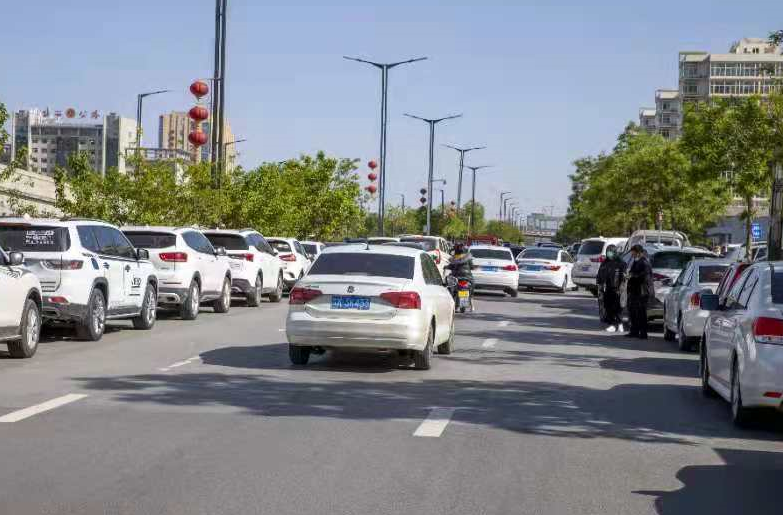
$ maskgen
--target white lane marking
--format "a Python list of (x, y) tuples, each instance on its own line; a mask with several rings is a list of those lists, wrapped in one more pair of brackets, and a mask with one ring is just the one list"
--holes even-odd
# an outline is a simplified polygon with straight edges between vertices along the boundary
[(164, 372), (168, 371), (174, 368), (177, 368), (182, 366), (187, 365), (193, 362), (198, 361), (200, 362), (201, 360), (200, 356), (195, 356), (186, 360), (174, 363), (166, 367), (160, 368), (157, 370)]
[(277, 331), (281, 332), (285, 332), (287, 330), (284, 328), (282, 328)]
[(421, 423), (413, 434), (413, 436), (422, 437), (440, 437), (448, 424), (455, 410), (454, 408), (433, 408), (427, 418)]
[(500, 327), (508, 327), (506, 326), (510, 325), (510, 321), (500, 321), (498, 325)]
[(494, 348), (498, 340), (495, 338), (487, 338), (482, 344), (482, 348)]
[(59, 407), (79, 400), (89, 396), (85, 394), (69, 394), (26, 408), (12, 412), (0, 417), (0, 423), (11, 423), (20, 421), (33, 416)]

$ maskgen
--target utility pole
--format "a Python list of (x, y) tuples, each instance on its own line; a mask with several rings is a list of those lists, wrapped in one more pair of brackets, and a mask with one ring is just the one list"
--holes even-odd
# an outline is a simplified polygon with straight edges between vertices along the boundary
[(385, 199), (386, 171), (387, 124), (388, 84), (388, 71), (391, 69), (400, 65), (426, 60), (427, 57), (416, 58), (392, 63), (379, 63), (353, 57), (342, 56), (347, 60), (368, 64), (381, 70), (381, 99), (380, 142), (379, 159), (380, 163), (379, 170), (379, 210), (378, 214), (379, 236), (384, 236)]
[(398, 195), (400, 195), (402, 200), (401, 207), (403, 213), (404, 215), (405, 207), (405, 195), (401, 193)]
[(221, 173), (224, 153), (225, 149), (224, 145), (225, 99), (226, 40), (227, 22), (227, 0), (216, 0), (215, 19), (215, 35), (212, 110), (210, 122), (211, 158), (213, 181), (217, 189), (221, 189)]
[(768, 250), (768, 261), (780, 261), (783, 254), (783, 154), (783, 150), (775, 152), (774, 166), (774, 179), (772, 189), (772, 195), (770, 205), (770, 217), (767, 246)]
[(137, 153), (140, 152), (142, 135), (142, 121), (143, 99), (149, 96), (170, 92), (170, 90), (161, 90), (157, 91), (142, 93), (137, 95), (137, 115), (136, 120), (137, 124), (136, 133), (136, 143)]
[(500, 194), (500, 198), (499, 211), (498, 220), (502, 222), (503, 216), (503, 210), (504, 196), (511, 193), (510, 191), (502, 191)]
[(485, 146), (479, 147), (460, 148), (450, 145), (444, 144), (445, 147), (450, 148), (459, 152), (460, 156), (459, 165), (459, 171), (457, 189), (457, 196), (456, 203), (457, 213), (461, 208), (461, 197), (463, 178), (464, 162), (464, 158), (465, 154), (471, 151), (478, 150), (487, 148)]
[(428, 180), (428, 185), (427, 189), (430, 194), (427, 198), (427, 211), (426, 234), (431, 236), (431, 222), (432, 200), (432, 194), (431, 196), (434, 170), (434, 152), (435, 130), (436, 125), (444, 121), (461, 117), (463, 114), (453, 115), (437, 119), (429, 119), (412, 115), (406, 113), (405, 116), (425, 122), (429, 125), (429, 157)]
[(473, 172), (472, 177), (472, 185), (471, 208), (469, 216), (469, 235), (473, 235), (474, 222), (475, 218), (475, 201), (476, 179), (476, 172), (479, 170), (489, 168), (493, 165), (488, 165), (473, 167), (465, 165), (467, 166), (464, 166)]

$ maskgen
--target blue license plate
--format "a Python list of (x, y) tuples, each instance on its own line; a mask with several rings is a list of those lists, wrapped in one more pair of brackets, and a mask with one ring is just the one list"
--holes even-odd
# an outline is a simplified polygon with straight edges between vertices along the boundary
[(500, 269), (498, 267), (486, 266), (482, 267), (482, 270), (488, 272), (496, 272)]
[(540, 265), (528, 265), (524, 268), (528, 271), (540, 271), (544, 268)]
[(344, 296), (332, 296), (331, 301), (331, 309), (339, 309), (370, 310), (370, 297)]

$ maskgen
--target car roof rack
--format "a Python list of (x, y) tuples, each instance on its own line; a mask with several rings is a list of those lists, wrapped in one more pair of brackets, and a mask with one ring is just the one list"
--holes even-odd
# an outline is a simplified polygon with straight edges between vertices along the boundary
[(106, 224), (110, 223), (103, 220), (93, 218), (79, 217), (64, 217), (59, 220), (65, 222), (98, 222)]

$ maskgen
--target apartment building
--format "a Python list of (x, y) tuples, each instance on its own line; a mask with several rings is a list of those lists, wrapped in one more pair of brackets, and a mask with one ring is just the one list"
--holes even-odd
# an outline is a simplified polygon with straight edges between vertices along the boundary
[[(196, 123), (190, 119), (187, 112), (174, 112), (162, 114), (159, 118), (158, 148), (183, 152), (190, 156), (190, 161), (194, 163), (210, 161), (211, 152), (210, 143), (197, 148), (188, 141), (188, 134), (196, 128)], [(237, 154), (234, 146), (234, 137), (229, 124), (226, 122), (224, 128), (224, 143), (226, 150), (227, 167), (232, 168), (236, 163)], [(211, 141), (211, 121), (200, 122), (200, 129), (208, 136), (208, 142)]]
[(656, 109), (649, 107), (644, 107), (639, 110), (639, 125), (642, 129), (651, 134), (657, 133), (656, 114)]

